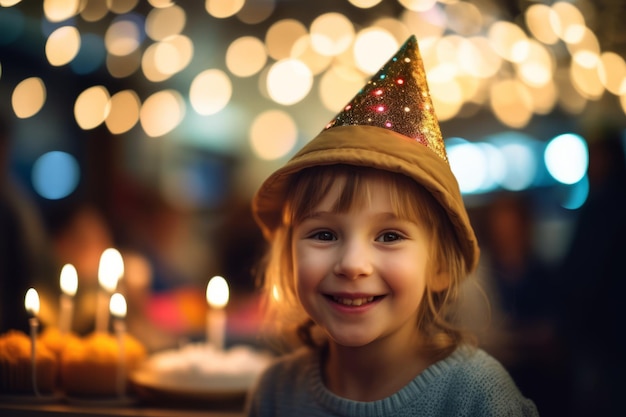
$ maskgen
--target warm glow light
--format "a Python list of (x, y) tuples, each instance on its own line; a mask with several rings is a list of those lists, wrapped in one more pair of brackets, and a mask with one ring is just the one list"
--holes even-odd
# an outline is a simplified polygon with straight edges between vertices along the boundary
[(103, 86), (93, 86), (82, 92), (76, 100), (74, 107), (74, 115), (77, 123), (82, 129), (86, 130), (93, 129), (102, 124), (107, 117), (110, 110), (110, 97), (107, 89)]
[(76, 294), (78, 285), (78, 278), (76, 268), (71, 264), (65, 264), (61, 270), (60, 279), (60, 287), (63, 293), (69, 296), (73, 296)]
[(348, 0), (350, 3), (356, 7), (365, 9), (366, 8), (370, 8), (380, 3), (383, 0)]
[(580, 10), (572, 3), (562, 1), (558, 1), (552, 5), (552, 10), (558, 23), (555, 27), (559, 30), (557, 33), (561, 39), (568, 43), (576, 43), (580, 39), (581, 29), (585, 27), (585, 20)]
[(23, 80), (17, 85), (13, 91), (12, 98), (12, 106), (15, 113), (18, 118), (28, 118), (33, 116), (39, 112), (43, 106), (46, 100), (46, 88), (42, 80), (37, 77), (32, 77)]
[(80, 0), (44, 0), (43, 5), (43, 10), (47, 20), (54, 22), (60, 22), (68, 19), (76, 15), (79, 9)]
[(112, 77), (123, 78), (131, 75), (139, 69), (141, 65), (142, 55), (141, 50), (137, 50), (132, 53), (123, 57), (107, 54), (106, 61), (106, 66), (108, 71)]
[(261, 1), (246, 1), (242, 9), (238, 11), (236, 16), (240, 21), (249, 25), (257, 24), (265, 21), (271, 16), (275, 9), (277, 0), (265, 0)]
[(490, 91), (490, 104), (492, 111), (500, 121), (510, 127), (519, 128), (526, 126), (532, 117), (532, 98), (526, 86), (517, 80), (503, 80), (492, 84)]
[(442, 9), (435, 7), (428, 11), (421, 13), (410, 11), (404, 12), (401, 17), (404, 24), (407, 28), (409, 33), (413, 33), (420, 41), (420, 48), (424, 53), (424, 47), (428, 47), (428, 39), (436, 39), (442, 36), (446, 30), (447, 23), (445, 14)]
[(445, 11), (447, 18), (449, 28), (456, 33), (463, 36), (469, 36), (479, 34), (484, 23), (479, 7), (469, 2), (455, 2), (445, 5)]
[(348, 49), (354, 38), (354, 27), (351, 21), (345, 15), (338, 13), (326, 13), (317, 17), (312, 23), (310, 29), (311, 42), (313, 49), (321, 55), (330, 56), (336, 56)]
[(154, 82), (164, 81), (169, 78), (174, 74), (179, 72), (188, 66), (193, 56), (193, 44), (189, 38), (183, 35), (178, 35), (150, 45), (146, 50), (142, 58), (142, 69), (147, 79)]
[(135, 8), (139, 1), (140, 0), (107, 0), (107, 6), (109, 7), (110, 11), (116, 14), (120, 15), (129, 12)]
[(205, 0), (205, 8), (208, 13), (212, 16), (216, 18), (227, 18), (234, 15), (240, 11), (244, 5), (245, 0)]
[(366, 81), (360, 72), (353, 67), (341, 65), (332, 67), (323, 74), (319, 83), (319, 93), (322, 103), (326, 109), (332, 112), (336, 112), (354, 96), (354, 92), (359, 90)]
[(232, 84), (228, 76), (222, 71), (218, 69), (213, 69), (204, 71), (197, 75), (191, 83), (189, 97), (191, 104), (195, 111), (202, 115), (211, 115), (217, 113), (226, 107), (230, 100), (232, 95)]
[(489, 42), (494, 50), (502, 57), (512, 62), (521, 62), (527, 57), (528, 47), (528, 40), (522, 29), (514, 23), (505, 21), (497, 21), (489, 28), (488, 35)]
[(102, 1), (89, 1), (81, 3), (82, 9), (80, 13), (81, 18), (88, 22), (96, 22), (100, 20), (105, 17), (108, 12), (108, 8), (106, 2)]
[(100, 285), (108, 292), (113, 292), (117, 286), (119, 279), (124, 275), (124, 263), (121, 254), (115, 248), (107, 248), (102, 254), (100, 260), (98, 272), (98, 280)]
[(286, 59), (277, 62), (270, 68), (267, 79), (267, 89), (271, 98), (278, 103), (285, 105), (292, 105), (302, 100), (310, 92), (313, 82), (313, 76), (307, 65), (296, 59)]
[(313, 49), (310, 36), (303, 36), (296, 41), (290, 53), (291, 57), (295, 58), (301, 61), (311, 70), (312, 74), (316, 75), (321, 73), (327, 69), (332, 61), (334, 57), (321, 55)]
[(552, 45), (556, 44), (558, 42), (559, 38), (550, 22), (550, 17), (553, 12), (549, 5), (541, 4), (534, 4), (527, 8), (524, 15), (526, 24), (531, 34), (539, 41), (545, 44)]
[(437, 0), (399, 0), (399, 3), (409, 10), (417, 12), (424, 12), (430, 10), (435, 4)]
[(37, 292), (34, 288), (30, 288), (26, 293), (25, 298), (25, 307), (26, 311), (35, 316), (39, 314), (40, 307), (40, 303), (39, 296)]
[(135, 22), (128, 20), (119, 20), (111, 24), (111, 25), (106, 32), (105, 37), (105, 44), (108, 52), (113, 55), (120, 56), (124, 56), (130, 54), (138, 48), (140, 43), (140, 30)]
[(146, 99), (140, 111), (140, 122), (143, 129), (148, 136), (157, 137), (167, 134), (177, 126), (179, 125), (183, 118), (185, 113), (184, 101), (179, 92), (175, 90), (166, 90), (155, 93)]
[(209, 305), (213, 308), (219, 309), (224, 308), (227, 304), (229, 300), (229, 289), (228, 284), (224, 278), (220, 276), (213, 276), (209, 281), (206, 291), (206, 298)]
[(170, 5), (169, 7), (161, 8), (156, 8), (150, 11), (146, 18), (145, 27), (147, 35), (152, 39), (158, 41), (163, 40), (171, 36), (178, 35), (183, 31), (186, 23), (186, 13), (184, 9), (177, 5)]
[(459, 111), (463, 103), (463, 94), (460, 84), (453, 78), (446, 80), (435, 81), (429, 84), (434, 108), (437, 109), (437, 116), (441, 121), (452, 119)]
[(269, 56), (276, 60), (286, 59), (292, 57), (291, 52), (294, 45), (300, 38), (307, 36), (307, 29), (300, 21), (293, 19), (282, 19), (271, 25), (266, 34), (265, 39), (265, 44), (267, 48), (267, 52)]
[(229, 71), (233, 74), (240, 77), (249, 77), (259, 72), (264, 66), (267, 61), (267, 54), (265, 46), (261, 40), (252, 36), (245, 36), (237, 39), (231, 43), (226, 52), (226, 65)]
[(599, 57), (591, 53), (583, 52), (579, 52), (573, 57), (570, 69), (570, 75), (571, 83), (582, 96), (588, 99), (597, 99), (601, 97), (604, 92), (604, 87), (602, 84), (597, 68), (599, 61)]
[(555, 64), (553, 58), (547, 48), (535, 41), (531, 41), (529, 44), (530, 47), (528, 57), (517, 65), (519, 77), (528, 85), (534, 87), (540, 87), (549, 83), (553, 78), (553, 73)]
[(457, 50), (457, 63), (460, 69), (465, 73), (478, 78), (489, 78), (498, 72), (502, 65), (502, 58), (490, 47), (488, 39), (481, 37), (463, 38), (458, 45)]
[(55, 30), (47, 39), (45, 47), (45, 53), (49, 63), (53, 66), (61, 66), (70, 63), (78, 53), (81, 43), (80, 34), (77, 28), (70, 26), (64, 26)]
[(290, 115), (283, 111), (277, 110), (269, 110), (262, 113), (255, 118), (250, 129), (250, 141), (251, 147), (256, 156), (265, 160), (274, 160), (282, 157), (292, 150), (296, 143), (297, 137), (297, 127)]
[(616, 95), (620, 95), (626, 93), (626, 63), (623, 57), (613, 52), (606, 52), (601, 55), (598, 69), (600, 80), (607, 90)]
[(122, 294), (118, 293), (114, 293), (111, 297), (109, 303), (109, 308), (111, 315), (119, 319), (123, 319), (127, 313), (127, 304), (125, 298)]
[(126, 132), (136, 125), (139, 119), (140, 102), (139, 98), (135, 92), (131, 90), (123, 90), (113, 95), (110, 100), (110, 110), (105, 122), (107, 127), (112, 134), (121, 134)]
[(367, 74), (373, 74), (381, 68), (385, 64), (398, 48), (398, 43), (394, 37), (386, 30), (375, 28), (363, 30), (358, 34), (354, 43), (353, 49), (356, 65), (359, 69)]

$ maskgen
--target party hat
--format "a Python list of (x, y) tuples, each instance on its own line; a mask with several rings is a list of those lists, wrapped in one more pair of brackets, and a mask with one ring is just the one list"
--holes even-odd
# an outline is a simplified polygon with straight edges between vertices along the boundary
[(457, 181), (449, 166), (441, 133), (429, 93), (424, 67), (415, 37), (411, 36), (399, 50), (324, 129), (285, 164), (266, 179), (253, 198), (252, 209), (254, 217), (267, 239), (271, 239), (282, 223), (282, 212), (285, 204), (290, 183), (294, 175), (305, 169), (337, 164), (359, 166), (389, 171), (407, 176), (428, 190), (445, 211), (452, 225), (465, 260), (467, 274), (477, 267), (480, 252), (475, 234), (469, 220)]
[(333, 120), (324, 129), (329, 129), (337, 126), (354, 125), (368, 125), (382, 127), (392, 130), (416, 141), (430, 149), (447, 162), (447, 156), (438, 121), (431, 100), (423, 63), (416, 38), (412, 35), (391, 59), (379, 70)]

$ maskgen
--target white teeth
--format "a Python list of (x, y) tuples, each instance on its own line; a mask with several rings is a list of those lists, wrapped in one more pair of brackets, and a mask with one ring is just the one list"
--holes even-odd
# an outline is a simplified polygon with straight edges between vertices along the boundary
[(338, 303), (348, 306), (360, 306), (367, 303), (372, 302), (374, 298), (373, 296), (369, 296), (371, 297), (355, 298), (349, 298), (333, 297), (333, 300)]

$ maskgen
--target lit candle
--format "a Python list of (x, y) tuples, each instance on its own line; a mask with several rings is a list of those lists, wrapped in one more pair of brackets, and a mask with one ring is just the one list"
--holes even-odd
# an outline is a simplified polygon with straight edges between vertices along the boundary
[(124, 341), (126, 332), (124, 319), (127, 312), (127, 305), (124, 297), (121, 293), (116, 293), (111, 296), (109, 306), (110, 312), (114, 319), (113, 326), (117, 339), (119, 352), (119, 356), (117, 374), (117, 392), (119, 397), (124, 397), (126, 389), (126, 377), (125, 350)]
[(207, 343), (211, 344), (221, 351), (224, 347), (224, 343), (226, 322), (226, 313), (224, 308), (228, 302), (229, 298), (229, 288), (225, 279), (220, 276), (214, 276), (209, 282), (207, 286), (206, 295), (207, 301), (210, 307), (207, 313), (206, 325), (207, 327), (206, 331)]
[(67, 264), (62, 267), (60, 278), (60, 285), (62, 292), (60, 300), (59, 330), (61, 334), (64, 334), (71, 330), (71, 326), (74, 306), (74, 297), (77, 291), (78, 281), (77, 272), (75, 268), (72, 264)]
[(38, 293), (34, 288), (30, 288), (26, 293), (25, 298), (25, 307), (28, 313), (33, 316), (29, 320), (31, 344), (31, 366), (33, 390), (36, 396), (40, 395), (38, 390), (36, 376), (36, 341), (38, 328), (39, 324), (37, 316), (40, 308), (40, 303)]
[(95, 328), (97, 332), (108, 332), (109, 328), (109, 314), (108, 307), (111, 295), (115, 290), (119, 280), (124, 275), (124, 267), (123, 260), (120, 253), (116, 249), (108, 248), (102, 253), (99, 264), (98, 277), (100, 288), (98, 294), (96, 316), (96, 324)]

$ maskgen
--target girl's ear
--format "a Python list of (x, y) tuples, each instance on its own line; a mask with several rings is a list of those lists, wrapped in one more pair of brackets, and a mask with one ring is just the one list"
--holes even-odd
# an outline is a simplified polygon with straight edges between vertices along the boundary
[(446, 290), (450, 285), (451, 280), (450, 275), (447, 271), (437, 271), (431, 275), (428, 284), (428, 289), (433, 292), (437, 293)]

